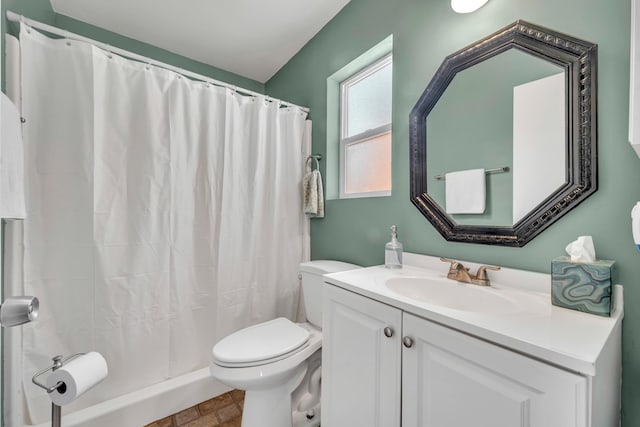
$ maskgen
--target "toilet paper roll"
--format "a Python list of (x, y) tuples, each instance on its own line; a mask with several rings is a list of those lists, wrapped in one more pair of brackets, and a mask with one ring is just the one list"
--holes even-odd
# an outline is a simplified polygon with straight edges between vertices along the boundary
[(100, 353), (96, 352), (90, 352), (72, 360), (53, 372), (47, 379), (47, 386), (51, 387), (61, 381), (66, 385), (48, 394), (54, 404), (61, 406), (67, 405), (105, 379), (108, 374), (108, 369), (106, 361)]

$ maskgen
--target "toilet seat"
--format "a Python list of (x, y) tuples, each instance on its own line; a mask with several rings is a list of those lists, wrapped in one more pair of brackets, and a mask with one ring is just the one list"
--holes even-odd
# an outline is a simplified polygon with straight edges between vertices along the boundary
[(215, 364), (226, 367), (243, 367), (258, 366), (275, 362), (286, 358), (302, 350), (309, 345), (310, 331), (284, 318), (278, 318), (240, 330), (226, 337), (216, 344), (213, 349), (213, 359)]

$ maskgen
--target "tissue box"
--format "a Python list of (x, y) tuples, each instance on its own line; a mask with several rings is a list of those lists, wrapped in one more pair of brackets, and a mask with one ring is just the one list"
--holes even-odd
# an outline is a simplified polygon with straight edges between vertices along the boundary
[(569, 257), (564, 256), (552, 260), (552, 287), (551, 291), (552, 304), (558, 306), (598, 315), (609, 317), (613, 306), (612, 295), (612, 279), (615, 261), (600, 260), (589, 263), (582, 263), (571, 261)]

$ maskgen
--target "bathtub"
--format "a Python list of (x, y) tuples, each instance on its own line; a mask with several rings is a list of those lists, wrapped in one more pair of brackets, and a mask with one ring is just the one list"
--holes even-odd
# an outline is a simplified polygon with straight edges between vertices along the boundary
[[(226, 392), (231, 389), (211, 377), (208, 367), (141, 389), (66, 415), (63, 408), (62, 425), (66, 427), (141, 427)], [(51, 421), (36, 425), (17, 421), (6, 421), (5, 427), (51, 427)], [(17, 413), (24, 413), (23, 409), (14, 414), (14, 418)]]
[[(143, 388), (68, 414), (63, 406), (62, 425), (66, 427), (141, 427), (229, 391), (230, 388), (211, 377), (208, 367)], [(20, 349), (19, 343), (20, 335), (19, 331), (13, 330), (9, 334), (5, 334), (4, 384), (3, 407), (4, 427), (51, 427), (51, 420), (36, 425), (29, 423), (22, 393), (20, 354), (13, 349)]]
[[(229, 391), (230, 388), (211, 377), (208, 366), (206, 367), (112, 399), (68, 414), (62, 409), (63, 416), (62, 423), (63, 427), (141, 427)], [(39, 424), (30, 424), (28, 420), (23, 395), (21, 374), (22, 370), (21, 355), (22, 327), (4, 328), (4, 338), (2, 342), (3, 358), (3, 376), (2, 407), (4, 427), (51, 427), (51, 421)], [(11, 221), (5, 228), (4, 272), (0, 270), (0, 275), (4, 276), (4, 296), (20, 295), (22, 291), (19, 285), (22, 281), (21, 260), (16, 260), (16, 254), (22, 254), (22, 229), (20, 221)]]
[[(111, 427), (115, 426), (130, 427), (141, 427), (154, 421), (178, 412), (230, 390), (230, 389), (212, 378), (208, 368), (204, 368), (110, 400), (67, 415), (63, 415), (62, 425), (66, 427)], [(36, 427), (50, 427), (50, 422), (37, 425)]]

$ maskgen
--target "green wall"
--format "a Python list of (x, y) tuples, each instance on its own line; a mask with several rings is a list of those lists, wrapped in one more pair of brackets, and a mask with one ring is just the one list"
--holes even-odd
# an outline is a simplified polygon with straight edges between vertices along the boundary
[(260, 93), (264, 93), (264, 84), (206, 64), (181, 56), (168, 51), (97, 27), (54, 12), (48, 0), (0, 0), (2, 4), (2, 14), (4, 21), (2, 43), (4, 47), (4, 30), (16, 36), (19, 26), (15, 23), (7, 22), (5, 16), (5, 11), (9, 10), (41, 22), (117, 47), (194, 72), (234, 85)]
[[(406, 251), (457, 258), (549, 273), (551, 259), (564, 253), (565, 245), (580, 235), (593, 235), (599, 258), (617, 260), (618, 280), (625, 288), (626, 312), (623, 331), (623, 427), (635, 427), (640, 418), (640, 311), (634, 308), (640, 304), (640, 255), (633, 244), (630, 225), (630, 209), (640, 198), (640, 160), (627, 141), (628, 124), (630, 0), (491, 0), (477, 12), (465, 15), (456, 14), (450, 8), (448, 0), (353, 0), (266, 84), (267, 93), (312, 108), (314, 152), (326, 154), (326, 79), (331, 75), (387, 36), (393, 33), (394, 55), (393, 120), (393, 191), (391, 197), (326, 201), (326, 218), (312, 220), (312, 257), (340, 259), (366, 265), (381, 264), (390, 224), (397, 224)], [(409, 201), (408, 115), (410, 111), (445, 56), (517, 20), (522, 19), (599, 44), (598, 107), (599, 190), (523, 248), (507, 248), (446, 242)]]

